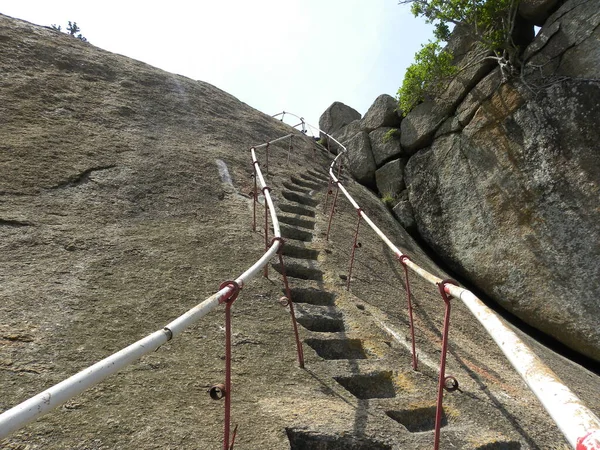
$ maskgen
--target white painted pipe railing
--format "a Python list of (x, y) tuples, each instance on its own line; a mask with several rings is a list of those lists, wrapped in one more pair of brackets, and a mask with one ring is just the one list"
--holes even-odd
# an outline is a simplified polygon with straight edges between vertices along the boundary
[[(482, 325), (549, 414), (572, 447), (578, 450), (600, 450), (600, 420), (516, 334), (500, 320), (498, 316), (470, 291), (458, 286), (444, 284), (447, 293), (461, 300)], [(359, 206), (333, 172), (334, 166), (343, 153), (347, 151), (346, 147), (330, 135), (309, 124), (305, 124), (334, 141), (342, 150), (334, 159), (329, 169), (329, 175), (355, 209), (360, 210)], [(398, 258), (404, 255), (361, 209), (361, 216)], [(420, 267), (410, 259), (405, 259), (406, 265), (421, 277), (436, 286), (443, 280)], [(285, 111), (285, 114), (301, 119), (301, 117)]]
[[(216, 308), (222, 299), (228, 298), (234, 288), (227, 286), (222, 289), (168, 324), (164, 328), (153, 333), (59, 383), (10, 409), (0, 415), (0, 439), (5, 438), (13, 432), (49, 412), (89, 388), (99, 383), (109, 376), (116, 373), (134, 362), (143, 356), (154, 351)], [(236, 283), (241, 287), (256, 276), (276, 253), (281, 245), (281, 240), (274, 240), (272, 244), (259, 260), (236, 279)], [(269, 208), (275, 238), (281, 236), (279, 223), (270, 193), (265, 188), (264, 196)], [(255, 164), (257, 177), (262, 189), (267, 186), (259, 165)], [(257, 162), (255, 149), (267, 145), (263, 144), (251, 149), (251, 156), (253, 164)], [(288, 135), (269, 142), (271, 145), (292, 135)]]

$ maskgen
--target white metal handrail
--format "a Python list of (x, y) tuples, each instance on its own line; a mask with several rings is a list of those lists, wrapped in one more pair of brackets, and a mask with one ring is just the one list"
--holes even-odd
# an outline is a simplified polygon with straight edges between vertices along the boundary
[[(450, 284), (444, 284), (445, 292), (461, 300), (482, 325), (530, 389), (534, 393), (561, 431), (570, 445), (578, 450), (600, 450), (600, 420), (518, 336), (500, 320), (498, 316), (470, 291), (461, 287)], [(301, 119), (302, 123), (333, 140), (342, 150), (333, 160), (329, 169), (329, 175), (333, 183), (338, 186), (348, 200), (366, 222), (394, 253), (398, 258), (405, 256), (366, 214), (348, 192), (334, 173), (334, 167), (341, 155), (347, 152), (346, 147), (326, 132), (305, 122), (301, 117), (286, 111), (275, 116), (286, 114)], [(411, 270), (430, 283), (436, 286), (443, 281), (407, 258), (403, 261)]]
[[(40, 393), (6, 411), (0, 415), (0, 439), (5, 438), (13, 432), (40, 417), (91, 387), (99, 383), (109, 376), (116, 373), (145, 355), (154, 351), (216, 308), (222, 300), (228, 298), (233, 292), (233, 287), (228, 285), (168, 324), (163, 328), (145, 337)], [(282, 243), (280, 239), (274, 239), (261, 258), (237, 278), (235, 282), (242, 287), (259, 273), (272, 257), (276, 255)], [(264, 189), (264, 196), (269, 208), (275, 238), (281, 238), (280, 226), (272, 199), (268, 189)], [(251, 149), (251, 157), (256, 170), (257, 178), (262, 188), (268, 187), (266, 183), (256, 157), (255, 149), (268, 145), (264, 143)], [(288, 135), (269, 142), (271, 144), (292, 136)]]

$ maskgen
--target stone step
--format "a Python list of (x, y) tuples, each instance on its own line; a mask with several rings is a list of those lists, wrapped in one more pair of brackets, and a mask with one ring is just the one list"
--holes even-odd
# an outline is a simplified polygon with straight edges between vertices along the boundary
[(280, 222), (297, 227), (305, 228), (308, 229), (313, 230), (315, 226), (315, 221), (303, 218), (298, 215), (278, 214), (278, 218)]
[(308, 287), (293, 287), (291, 290), (292, 300), (296, 303), (300, 303), (324, 306), (334, 306), (335, 302), (336, 294), (316, 288)]
[(320, 252), (318, 250), (307, 247), (304, 243), (305, 242), (287, 239), (281, 253), (285, 256), (300, 259), (317, 260)]
[(286, 189), (297, 192), (304, 195), (309, 195), (309, 197), (314, 190), (314, 189), (303, 187), (291, 182), (283, 181), (282, 184)]
[[(293, 258), (285, 258), (284, 262), (286, 275), (289, 278), (296, 278), (306, 280), (323, 281), (323, 275), (322, 271), (315, 267), (315, 263), (311, 261)], [(271, 264), (272, 266), (278, 273), (282, 274), (282, 268), (279, 262)]]
[(311, 242), (313, 238), (312, 232), (295, 227), (284, 224), (280, 224), (280, 228), (281, 234), (284, 239), (291, 239), (303, 242)]
[(276, 206), (281, 212), (299, 215), (309, 217), (315, 217), (316, 213), (314, 209), (299, 205), (285, 202), (278, 202)]
[(298, 194), (297, 192), (286, 190), (282, 190), (281, 193), (286, 200), (300, 204), (304, 206), (315, 207), (319, 202), (315, 199), (309, 196), (305, 195)]
[(319, 183), (303, 179), (299, 177), (292, 175), (290, 178), (293, 184), (298, 185), (298, 186), (310, 189), (315, 190), (319, 189), (323, 187), (321, 183)]

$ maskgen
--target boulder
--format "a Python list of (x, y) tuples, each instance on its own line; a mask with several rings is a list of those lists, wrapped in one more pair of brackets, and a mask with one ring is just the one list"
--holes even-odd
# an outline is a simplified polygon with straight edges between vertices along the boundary
[[(357, 134), (361, 131), (361, 120), (354, 120), (347, 125), (336, 131), (332, 133), (332, 137), (334, 138), (343, 145), (346, 146), (347, 142)], [(337, 154), (341, 147), (332, 140), (328, 140), (329, 150)]]
[[(453, 270), (467, 279), (491, 298), (526, 322), (587, 357), (600, 361), (600, 330), (597, 319), (600, 315), (600, 227), (600, 159), (598, 155), (597, 127), (600, 122), (600, 43), (600, 12), (596, 3), (583, 0), (569, 0), (548, 18), (545, 25), (524, 53), (525, 66), (521, 76), (501, 85), (498, 70), (493, 71), (470, 92), (458, 107), (454, 116), (444, 121), (433, 140), (420, 137), (420, 144), (430, 142), (430, 147), (419, 150), (406, 164), (405, 178), (418, 232), (424, 240)], [(440, 101), (417, 106), (415, 117), (425, 119), (426, 107), (435, 113)], [(411, 114), (402, 123), (402, 140), (407, 137), (406, 128), (414, 123)], [(427, 120), (437, 123), (441, 117), (439, 113)]]
[(404, 174), (404, 168), (407, 160), (402, 159), (397, 159), (387, 163), (380, 168), (376, 170), (375, 176), (377, 189), (382, 196), (390, 196), (396, 199), (400, 192), (405, 189)]
[(556, 8), (560, 4), (559, 0), (521, 0), (518, 8), (518, 12), (520, 16), (538, 26), (542, 26), (550, 15)]
[(377, 167), (381, 167), (386, 162), (390, 160), (405, 155), (400, 144), (400, 131), (394, 128), (383, 128), (379, 128), (369, 133), (369, 137), (374, 158)]
[(467, 95), (464, 100), (460, 103), (455, 112), (455, 116), (462, 127), (466, 126), (470, 121), (483, 101), (487, 99), (493, 94), (500, 84), (502, 80), (500, 68), (497, 67), (477, 84)]
[(414, 214), (412, 206), (410, 203), (407, 190), (403, 190), (399, 195), (397, 204), (392, 209), (393, 214), (404, 229), (412, 233), (416, 230), (416, 223), (414, 218)]
[(494, 63), (486, 59), (487, 51), (475, 46), (470, 52), (461, 59), (458, 73), (449, 83), (445, 90), (440, 96), (417, 105), (404, 119), (401, 124), (401, 145), (407, 151), (412, 153), (431, 144), (433, 138), (436, 131), (453, 112), (457, 106), (465, 97), (494, 67)]
[(401, 135), (400, 142), (402, 147), (409, 155), (414, 153), (418, 150), (431, 144), (434, 135), (436, 131), (449, 116), (452, 110), (451, 106), (435, 100), (428, 100), (416, 106), (404, 119), (401, 124)]
[(594, 82), (567, 80), (536, 91), (536, 95), (517, 82), (504, 84), (480, 108), (462, 132), (437, 138), (429, 149), (421, 150), (409, 160), (405, 172), (410, 201), (413, 207), (419, 234), (450, 267), (518, 317), (584, 355), (600, 361), (600, 330), (597, 319), (600, 315), (600, 227), (600, 163), (596, 131), (600, 118), (600, 86)]
[[(354, 109), (340, 102), (335, 101), (330, 107), (329, 106), (321, 116), (319, 120), (319, 128), (323, 131), (329, 134), (334, 133), (349, 124), (353, 121), (361, 118), (361, 114)], [(320, 138), (326, 138), (322, 133)]]
[(557, 80), (567, 77), (589, 79), (598, 79), (600, 71), (600, 10), (597, 3), (583, 0), (573, 0), (566, 3), (547, 20), (545, 25), (525, 51), (523, 58), (526, 61), (524, 71), (528, 81), (534, 89), (537, 85), (545, 85), (550, 81)]
[(401, 115), (399, 115), (397, 110), (398, 106), (398, 101), (388, 94), (379, 95), (370, 107), (362, 120), (362, 126), (365, 131), (370, 132), (381, 127), (399, 127), (401, 120)]
[(370, 145), (370, 141), (367, 132), (361, 131), (347, 142), (346, 164), (354, 178), (360, 183), (366, 186), (373, 187), (375, 184), (375, 175), (376, 167)]

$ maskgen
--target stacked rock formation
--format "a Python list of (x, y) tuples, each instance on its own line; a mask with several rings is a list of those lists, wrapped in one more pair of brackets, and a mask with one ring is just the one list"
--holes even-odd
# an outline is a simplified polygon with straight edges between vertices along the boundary
[[(442, 95), (419, 104), (400, 121), (401, 114), (394, 114), (395, 123), (382, 121), (384, 108), (390, 115), (395, 106), (391, 97), (381, 95), (361, 121), (334, 132), (348, 148), (349, 171), (362, 183), (396, 199), (393, 212), (404, 227), (415, 232), (454, 270), (512, 313), (576, 351), (595, 360), (600, 360), (600, 329), (596, 320), (600, 313), (600, 227), (600, 168), (596, 128), (600, 122), (600, 9), (595, 1), (569, 0), (557, 9), (556, 1), (521, 3), (521, 37), (529, 42), (523, 54), (523, 75), (504, 80), (498, 66), (480, 58), (476, 45), (467, 41), (458, 28), (449, 44), (463, 69)], [(533, 24), (544, 24), (533, 39)], [(400, 130), (388, 134), (387, 126)]]

